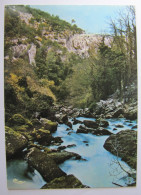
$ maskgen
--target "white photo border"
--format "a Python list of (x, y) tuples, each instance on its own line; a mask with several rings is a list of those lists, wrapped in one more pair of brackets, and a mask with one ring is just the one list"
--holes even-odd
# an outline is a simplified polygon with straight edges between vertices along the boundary
[[(0, 195), (24, 195), (26, 192), (26, 195), (40, 195), (44, 194), (53, 195), (67, 195), (77, 195), (78, 193), (82, 195), (94, 195), (92, 194), (101, 195), (120, 195), (118, 194), (125, 195), (139, 195), (141, 192), (141, 138), (141, 134), (140, 130), (141, 124), (140, 120), (141, 112), (140, 100), (141, 94), (140, 84), (141, 82), (141, 75), (140, 77), (141, 68), (141, 22), (140, 24), (141, 18), (141, 1), (139, 0), (83, 0), (30, 0), (1, 0), (0, 5), (0, 128), (0, 183)], [(49, 190), (8, 190), (7, 187), (6, 166), (5, 147), (5, 142), (4, 119), (4, 6), (9, 4), (33, 5), (136, 5), (136, 11), (137, 15), (136, 19), (137, 25), (137, 41), (138, 63), (138, 148), (137, 171), (137, 187), (119, 188), (97, 188), (83, 189), (79, 189)]]

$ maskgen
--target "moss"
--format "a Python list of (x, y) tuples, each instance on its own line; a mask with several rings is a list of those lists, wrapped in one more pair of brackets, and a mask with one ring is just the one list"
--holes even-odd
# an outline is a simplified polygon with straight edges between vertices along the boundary
[(33, 125), (31, 121), (25, 118), (20, 114), (14, 114), (10, 119), (9, 121), (11, 126), (18, 126), (27, 125), (28, 127), (32, 127)]
[(22, 132), (27, 131), (28, 127), (28, 125), (23, 125), (19, 126), (15, 126), (12, 128), (16, 131), (24, 131)]
[(85, 188), (88, 186), (83, 185), (75, 176), (71, 175), (66, 175), (68, 176), (64, 176), (57, 178), (56, 178), (41, 188), (44, 189), (53, 189), (68, 188)]
[(53, 122), (47, 119), (43, 119), (43, 121), (42, 121), (45, 129), (47, 129), (52, 132), (56, 131), (57, 129), (57, 124), (58, 126), (57, 122)]
[(14, 124), (20, 125), (24, 125), (25, 123), (25, 118), (20, 114), (15, 114), (11, 117), (10, 121), (11, 125), (16, 125)]
[(42, 128), (38, 130), (41, 134), (42, 133), (50, 134), (50, 131), (49, 130), (45, 130)]

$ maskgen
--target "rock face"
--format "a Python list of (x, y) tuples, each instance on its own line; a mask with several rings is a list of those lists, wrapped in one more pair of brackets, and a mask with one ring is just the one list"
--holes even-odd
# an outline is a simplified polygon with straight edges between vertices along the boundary
[(8, 159), (9, 159), (13, 156), (20, 152), (27, 146), (28, 142), (28, 141), (24, 136), (19, 133), (16, 132), (12, 129), (8, 127), (5, 127), (6, 144), (6, 155)]
[(124, 130), (126, 131), (121, 131), (118, 133), (114, 135), (114, 134), (109, 137), (105, 142), (104, 144), (104, 148), (112, 153), (117, 156), (122, 158), (122, 160), (123, 160), (129, 164), (132, 168), (136, 169), (137, 153), (137, 132), (132, 130)]
[[(92, 45), (92, 43), (95, 48), (97, 52), (98, 46), (98, 45), (101, 41), (102, 40), (102, 36), (101, 35), (91, 34), (76, 34), (72, 36), (70, 36), (70, 37), (66, 42), (65, 46), (67, 47), (68, 51), (73, 52), (81, 56), (82, 57), (89, 57), (89, 52), (88, 52), (91, 45)], [(105, 39), (105, 44), (109, 46), (111, 41), (112, 41), (112, 38), (107, 36)]]
[(42, 153), (39, 149), (35, 148), (31, 148), (29, 153), (27, 154), (27, 158), (29, 165), (30, 165), (36, 169), (43, 177), (47, 182), (49, 182), (54, 179), (57, 178), (64, 176), (66, 176), (66, 172), (65, 174), (57, 165), (54, 160), (47, 155), (47, 153), (43, 152)]
[(36, 45), (32, 44), (30, 49), (28, 50), (29, 62), (31, 65), (36, 66), (35, 58), (36, 54)]
[(88, 188), (88, 187), (82, 184), (75, 176), (71, 175), (66, 175), (68, 176), (65, 176), (58, 178), (55, 179), (42, 187), (42, 189), (58, 189), (63, 188), (61, 189), (68, 188)]
[(18, 58), (24, 56), (27, 52), (27, 50), (28, 46), (24, 44), (21, 44), (14, 46), (11, 48), (13, 52), (13, 56), (16, 58)]

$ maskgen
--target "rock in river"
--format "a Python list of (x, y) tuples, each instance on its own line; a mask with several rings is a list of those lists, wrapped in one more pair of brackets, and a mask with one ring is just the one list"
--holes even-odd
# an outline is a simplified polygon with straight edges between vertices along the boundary
[(104, 148), (112, 153), (117, 156), (122, 158), (122, 160), (123, 160), (129, 164), (132, 168), (136, 169), (137, 153), (137, 132), (132, 130), (123, 130), (125, 131), (120, 131), (119, 133), (111, 135), (105, 142), (104, 144)]
[(57, 152), (49, 153), (48, 156), (49, 157), (53, 160), (58, 164), (62, 163), (66, 160), (71, 159), (69, 158), (73, 158), (77, 160), (81, 159), (81, 156), (78, 154), (71, 152), (64, 151), (62, 152)]
[(49, 182), (54, 179), (57, 178), (61, 177), (66, 175), (66, 173), (61, 170), (57, 165), (53, 159), (49, 156), (48, 155), (46, 152), (43, 152), (36, 148), (31, 148), (29, 153), (27, 154), (27, 158), (29, 165), (30, 165), (36, 169), (43, 177), (47, 182)]
[(56, 122), (52, 122), (52, 121), (45, 118), (41, 118), (40, 121), (44, 127), (44, 128), (48, 130), (52, 133), (56, 131), (57, 129), (58, 123)]
[(24, 136), (19, 133), (15, 132), (12, 128), (6, 127), (5, 128), (6, 144), (6, 155), (8, 159), (15, 155), (16, 154), (20, 152), (27, 146), (28, 142), (28, 141)]
[(89, 128), (97, 128), (99, 125), (96, 121), (84, 120), (84, 125)]
[(41, 188), (44, 189), (57, 189), (64, 188), (62, 189), (67, 188), (88, 188), (88, 187), (84, 185), (73, 175), (66, 175), (68, 176), (63, 176), (59, 178), (57, 178), (53, 180), (47, 184), (46, 184)]

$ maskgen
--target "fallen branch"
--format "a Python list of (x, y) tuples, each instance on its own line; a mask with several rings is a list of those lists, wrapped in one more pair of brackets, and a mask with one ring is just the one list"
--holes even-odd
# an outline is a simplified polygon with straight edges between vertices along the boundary
[(121, 185), (113, 182), (111, 183), (120, 187), (125, 187)]

